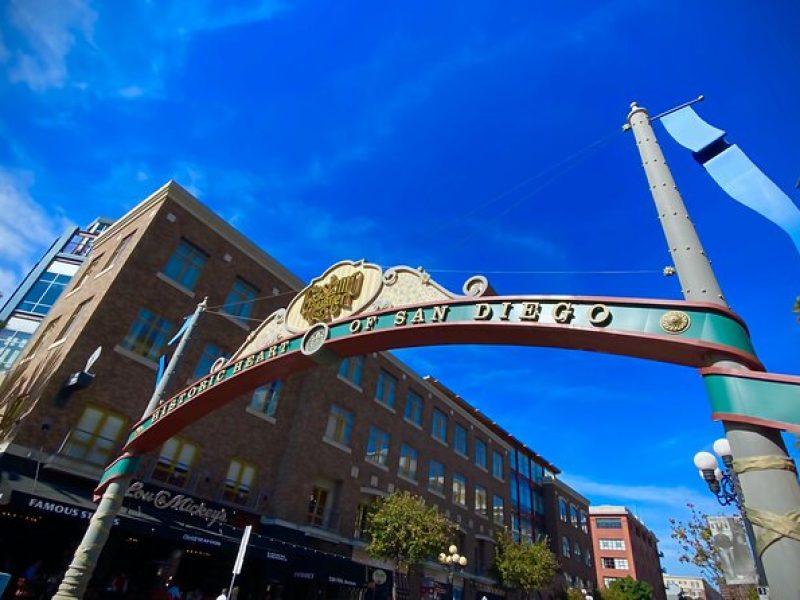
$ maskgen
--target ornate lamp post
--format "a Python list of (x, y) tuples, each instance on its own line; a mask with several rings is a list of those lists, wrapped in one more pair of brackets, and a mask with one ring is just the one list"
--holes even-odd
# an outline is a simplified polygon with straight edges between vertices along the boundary
[(456, 545), (451, 545), (448, 550), (448, 554), (441, 552), (438, 558), (440, 563), (446, 568), (448, 583), (450, 587), (450, 594), (451, 600), (454, 600), (454, 585), (453, 583), (455, 574), (462, 571), (468, 564), (467, 558), (458, 554), (458, 549)]
[(705, 480), (710, 490), (722, 506), (736, 505), (740, 512), (744, 515), (744, 501), (738, 478), (733, 468), (733, 460), (730, 445), (726, 438), (720, 438), (713, 443), (714, 452), (721, 458), (725, 471), (721, 470), (718, 465), (717, 458), (709, 452), (697, 452), (694, 457), (694, 464), (698, 468), (701, 478)]

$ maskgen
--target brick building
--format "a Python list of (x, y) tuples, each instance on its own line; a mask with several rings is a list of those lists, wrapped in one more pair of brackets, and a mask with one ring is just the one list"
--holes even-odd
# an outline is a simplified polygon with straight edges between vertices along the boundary
[(723, 600), (722, 594), (711, 586), (706, 580), (701, 577), (680, 575), (672, 575), (664, 574), (663, 579), (664, 583), (667, 588), (672, 584), (680, 589), (685, 599), (712, 600)]
[(590, 592), (597, 587), (596, 574), (593, 561), (593, 547), (589, 523), (589, 500), (553, 475), (548, 474), (544, 480), (544, 493), (545, 513), (553, 517), (545, 520), (547, 534), (551, 549), (558, 557), (564, 587), (575, 587), (579, 589), (585, 589)]
[[(226, 583), (243, 524), (256, 526), (240, 584), (253, 598), (356, 598), (378, 568), (388, 574), (387, 584), (378, 586), (376, 599), (387, 591), (392, 575), (387, 566), (366, 556), (366, 511), (375, 499), (402, 488), (420, 494), (460, 526), (458, 550), (470, 560), (464, 575), (456, 579), (456, 597), (503, 597), (488, 571), (494, 554), (492, 536), (498, 527), (512, 527), (516, 536), (530, 539), (543, 529), (542, 472), (558, 470), (439, 383), (419, 376), (389, 353), (374, 353), (268, 383), (182, 431), (142, 462), (97, 570), (94, 585), (102, 588), (113, 576), (126, 575), (137, 592), (173, 576), (185, 588), (214, 593)], [(219, 357), (230, 356), (254, 326), (289, 301), (304, 283), (172, 181), (121, 217), (96, 240), (91, 260), (82, 266), (22, 355), (10, 402), (4, 406), (0, 426), (0, 516), (3, 546), (1, 558), (14, 573), (40, 558), (43, 572), (56, 574), (66, 565), (92, 511), (91, 493), (105, 465), (116, 455), (131, 424), (137, 422), (153, 390), (159, 359), (181, 322), (205, 296), (210, 308), (202, 315), (176, 377), (175, 389), (206, 374)], [(59, 394), (68, 375), (82, 371), (87, 357), (102, 346), (91, 386), (66, 398)], [(446, 574), (435, 564), (427, 564), (421, 581), (410, 581), (411, 598), (440, 589)], [(25, 533), (33, 522), (52, 540), (45, 548)]]
[(590, 526), (594, 549), (597, 584), (600, 589), (606, 588), (613, 580), (629, 576), (636, 580), (644, 581), (652, 587), (654, 600), (665, 600), (666, 596), (656, 536), (624, 506), (590, 506)]

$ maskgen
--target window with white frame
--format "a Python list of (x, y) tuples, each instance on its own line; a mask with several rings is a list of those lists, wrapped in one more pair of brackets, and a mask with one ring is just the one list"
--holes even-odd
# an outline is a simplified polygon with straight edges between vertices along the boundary
[(452, 499), (454, 503), (462, 506), (466, 506), (466, 479), (464, 476), (454, 473), (452, 481)]
[(344, 446), (349, 446), (352, 432), (353, 416), (350, 412), (336, 405), (332, 405), (329, 414), (328, 420), (324, 437), (328, 440)]
[(187, 484), (190, 470), (197, 454), (197, 445), (179, 437), (174, 437), (167, 440), (162, 447), (159, 457), (151, 475), (152, 479), (173, 485), (182, 487)]
[(475, 510), (479, 515), (488, 516), (488, 494), (486, 488), (477, 484), (474, 490)]
[(626, 548), (625, 541), (621, 539), (617, 539), (599, 538), (599, 548), (602, 550), (619, 550), (624, 551)]
[(236, 459), (231, 459), (225, 481), (222, 496), (222, 500), (238, 504), (246, 504), (253, 486), (256, 471), (255, 466), (243, 460), (234, 458)]
[(91, 463), (100, 466), (105, 466), (111, 461), (112, 455), (121, 441), (125, 420), (123, 416), (107, 409), (96, 406), (88, 405), (84, 410), (76, 426), (70, 432), (60, 451), (66, 456)]

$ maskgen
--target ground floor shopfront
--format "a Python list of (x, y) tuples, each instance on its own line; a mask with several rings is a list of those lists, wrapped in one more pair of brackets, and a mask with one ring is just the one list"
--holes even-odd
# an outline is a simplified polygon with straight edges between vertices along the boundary
[[(259, 516), (227, 505), (219, 505), (138, 481), (129, 491), (95, 571), (86, 598), (150, 599), (155, 589), (166, 586), (168, 581), (178, 584), (185, 597), (213, 598), (230, 585), (231, 571), (245, 524), (254, 526), (242, 571), (235, 581), (239, 600), (294, 599), (377, 600), (390, 597), (392, 572), (384, 573), (385, 581), (379, 586), (373, 578), (374, 568), (354, 561), (350, 557), (321, 550), (270, 528), (268, 536), (260, 531)], [(34, 462), (0, 455), (0, 571), (12, 574), (11, 585), (2, 598), (14, 598), (17, 589), (24, 588), (26, 598), (50, 598), (65, 571), (95, 509), (90, 481), (38, 467)]]

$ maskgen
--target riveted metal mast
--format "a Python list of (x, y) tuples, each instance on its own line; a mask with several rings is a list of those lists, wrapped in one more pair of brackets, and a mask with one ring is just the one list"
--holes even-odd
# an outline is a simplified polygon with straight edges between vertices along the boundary
[[(680, 283), (685, 300), (712, 303), (727, 308), (728, 306), (657, 141), (647, 110), (633, 102), (625, 126), (633, 131), (650, 189)], [(782, 515), (800, 509), (800, 491), (795, 474), (787, 470), (772, 469), (749, 471), (738, 475), (747, 507), (768, 511)], [(795, 599), (800, 588), (800, 542), (784, 537), (769, 546), (757, 562), (762, 580), (765, 575), (770, 588), (770, 598), (774, 600)], [(760, 456), (788, 457), (780, 432), (774, 429), (742, 423), (723, 422), (734, 456), (739, 459)], [(708, 365), (736, 369), (749, 370), (746, 366), (737, 362), (709, 357)], [(764, 532), (757, 526), (754, 530), (756, 538)]]

